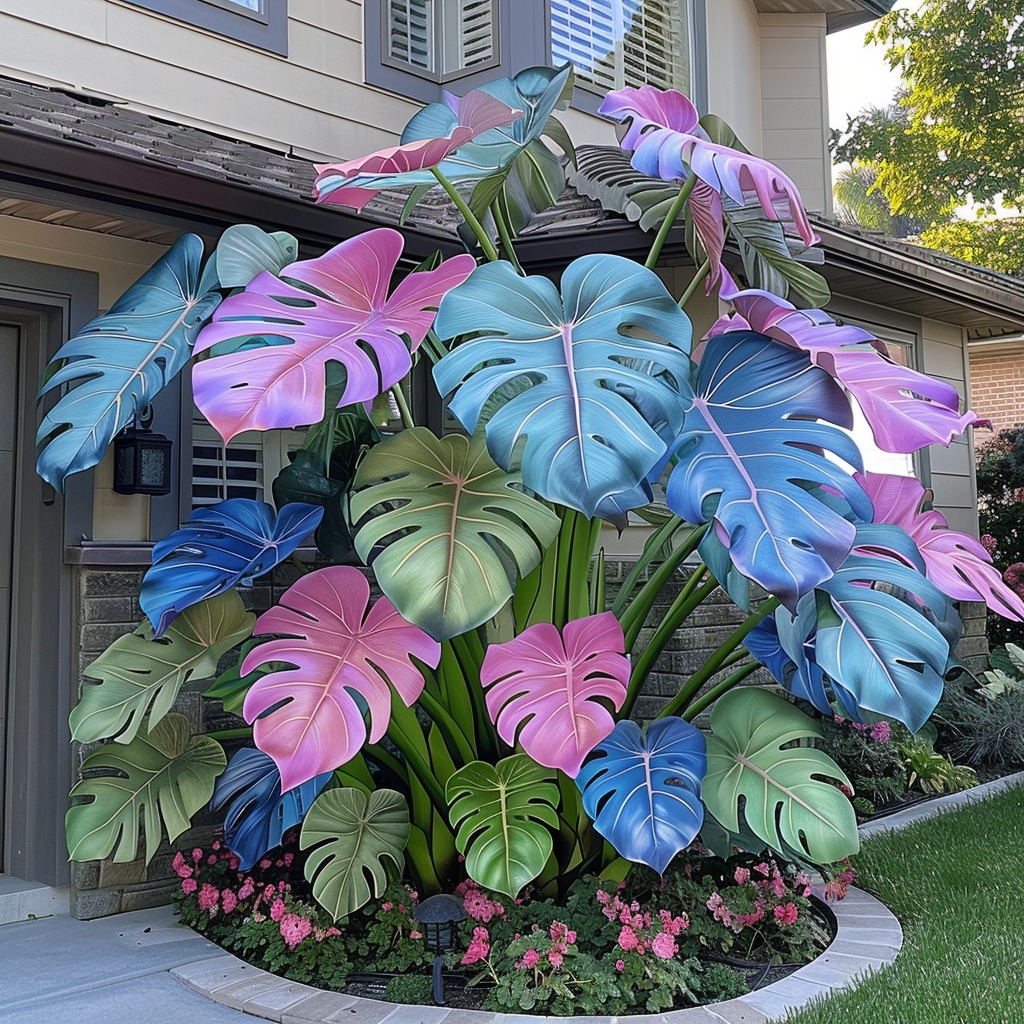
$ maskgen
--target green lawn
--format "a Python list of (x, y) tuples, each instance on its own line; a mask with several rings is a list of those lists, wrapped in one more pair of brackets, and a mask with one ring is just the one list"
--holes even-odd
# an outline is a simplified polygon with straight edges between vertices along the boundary
[(894, 965), (864, 981), (855, 991), (835, 995), (787, 1018), (792, 1024), (1024, 1024), (1024, 789), (1016, 788), (982, 803), (867, 841), (855, 861), (858, 885), (876, 895), (894, 912), (904, 929), (905, 943)]

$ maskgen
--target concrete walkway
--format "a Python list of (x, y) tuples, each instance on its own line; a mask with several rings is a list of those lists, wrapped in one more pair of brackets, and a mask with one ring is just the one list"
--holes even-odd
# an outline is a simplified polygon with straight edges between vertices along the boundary
[[(82, 922), (61, 915), (0, 926), (0, 1023), (9, 1024), (161, 1024), (255, 1024), (254, 1017), (294, 1024), (340, 1020), (355, 1024), (537, 1024), (537, 1017), (403, 1006), (324, 993), (270, 976), (235, 959), (207, 940), (176, 924), (168, 907)], [(841, 923), (837, 940), (818, 960), (775, 985), (730, 1002), (650, 1017), (621, 1018), (622, 1024), (763, 1024), (833, 987), (854, 984), (858, 976), (892, 962), (902, 941), (899, 926), (885, 908), (866, 893), (856, 892), (834, 908)], [(1023, 773), (914, 808), (861, 828), (864, 835), (901, 827), (1024, 783)], [(578, 1018), (578, 1024), (595, 1024), (592, 1019)]]

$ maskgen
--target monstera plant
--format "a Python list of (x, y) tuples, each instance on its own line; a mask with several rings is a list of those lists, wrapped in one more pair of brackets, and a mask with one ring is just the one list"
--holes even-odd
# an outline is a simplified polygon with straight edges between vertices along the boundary
[[(974, 539), (951, 531), (916, 481), (867, 473), (850, 431), (856, 402), (881, 449), (906, 453), (951, 440), (974, 422), (950, 385), (891, 362), (874, 338), (812, 307), (828, 300), (811, 225), (792, 179), (746, 150), (719, 118), (699, 116), (686, 96), (643, 86), (609, 94), (601, 111), (625, 126), (620, 147), (576, 152), (556, 115), (572, 95), (571, 69), (533, 68), (417, 113), (393, 149), (318, 168), (317, 199), (363, 209), (380, 190), (407, 190), (411, 207), (432, 187), (444, 188), (461, 217), (467, 253), (401, 273), (402, 233), (379, 226), (299, 262), (294, 237), (243, 225), (229, 230), (203, 268), (199, 239), (184, 238), (109, 311), (58, 352), (42, 394), (70, 383), (40, 427), (39, 473), (55, 484), (97, 462), (110, 440), (190, 358), (195, 402), (226, 442), (241, 431), (309, 427), (306, 443), (272, 488), (280, 508), (237, 498), (200, 511), (155, 547), (140, 599), (148, 620), (91, 664), (71, 732), (81, 742), (111, 741), (88, 756), (66, 820), (72, 858), (134, 857), (141, 825), (148, 857), (208, 800), (225, 815), (225, 840), (247, 866), (298, 825), (312, 892), (336, 918), (350, 914), (403, 870), (426, 892), (452, 887), (465, 870), (477, 883), (515, 897), (530, 885), (547, 894), (585, 871), (619, 879), (636, 863), (660, 872), (697, 837), (819, 864), (847, 856), (858, 844), (847, 778), (816, 744), (820, 731), (805, 709), (921, 728), (938, 701), (960, 631), (953, 601), (978, 600), (1019, 621), (1024, 610)], [(516, 256), (516, 233), (562, 192), (569, 174), (575, 187), (656, 231), (646, 265), (596, 252), (569, 262), (556, 277), (526, 273)], [(721, 586), (743, 611), (733, 632), (647, 724), (631, 717), (645, 682), (674, 633)], [(226, 758), (215, 736), (190, 737), (173, 703), (187, 679), (213, 676), (219, 658), (242, 646), (208, 694), (243, 717), (253, 744)], [(326, 564), (307, 571), (257, 620), (234, 593), (290, 557), (314, 530)], [(605, 583), (600, 526), (636, 512), (652, 523), (644, 552), (614, 594)], [(461, 427), (440, 438), (414, 420), (401, 385), (411, 372), (435, 389)], [(682, 228), (698, 271), (680, 298), (653, 269), (670, 230)], [(732, 307), (695, 346), (686, 305), (701, 290)], [(742, 682), (763, 664), (788, 696)], [(381, 427), (372, 409), (385, 395), (403, 424)]]

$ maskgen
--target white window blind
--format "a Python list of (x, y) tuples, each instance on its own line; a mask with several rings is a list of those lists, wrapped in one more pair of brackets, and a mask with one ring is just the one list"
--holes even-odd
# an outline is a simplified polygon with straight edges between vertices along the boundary
[(414, 69), (433, 80), (441, 82), (493, 65), (496, 60), (496, 0), (387, 0), (382, 9), (384, 20), (382, 36), (385, 41), (385, 57), (388, 63)]
[(690, 62), (688, 0), (550, 0), (552, 61), (556, 66), (570, 60), (576, 69), (577, 81), (602, 92), (629, 86), (649, 85), (689, 91), (689, 70)]

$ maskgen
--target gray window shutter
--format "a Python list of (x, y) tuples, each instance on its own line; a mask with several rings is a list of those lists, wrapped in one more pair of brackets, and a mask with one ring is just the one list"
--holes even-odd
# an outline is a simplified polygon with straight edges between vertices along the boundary
[(387, 0), (384, 10), (385, 17), (384, 32), (386, 58), (432, 74), (436, 72), (437, 48), (436, 35), (434, 29), (434, 0)]

